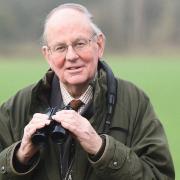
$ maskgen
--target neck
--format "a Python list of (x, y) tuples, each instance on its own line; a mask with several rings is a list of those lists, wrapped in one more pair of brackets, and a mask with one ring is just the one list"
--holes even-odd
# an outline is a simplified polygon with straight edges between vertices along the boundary
[(83, 85), (85, 84), (81, 85), (71, 86), (73, 85), (69, 86), (70, 85), (64, 85), (66, 89), (73, 98), (77, 99), (85, 92), (89, 85), (90, 84)]

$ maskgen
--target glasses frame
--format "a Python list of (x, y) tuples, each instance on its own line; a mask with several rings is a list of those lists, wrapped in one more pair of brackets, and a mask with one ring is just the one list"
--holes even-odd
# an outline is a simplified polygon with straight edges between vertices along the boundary
[[(70, 46), (71, 46), (75, 53), (78, 54), (82, 53), (84, 49), (82, 48), (86, 48), (85, 47), (78, 49), (74, 48), (73, 44), (75, 43), (75, 41), (73, 42), (72, 43), (68, 45), (69, 44), (65, 44), (66, 46), (65, 45), (65, 50), (63, 52), (59, 52), (52, 49), (55, 49), (47, 45), (46, 46), (51, 55), (56, 54), (58, 56), (66, 57), (64, 56), (67, 54), (69, 47)], [(94, 33), (90, 36), (91, 37), (87, 39), (85, 38), (83, 39), (88, 41), (87, 42), (86, 46), (89, 47), (90, 47), (90, 44), (95, 37), (97, 37), (97, 35), (98, 34)]]

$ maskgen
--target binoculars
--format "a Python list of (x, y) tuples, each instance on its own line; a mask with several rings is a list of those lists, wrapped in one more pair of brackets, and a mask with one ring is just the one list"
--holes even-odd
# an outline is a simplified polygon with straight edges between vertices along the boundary
[[(60, 124), (53, 120), (52, 119), (51, 117), (59, 110), (56, 106), (55, 108), (49, 108), (47, 113), (46, 114), (50, 117), (47, 119), (52, 120), (50, 124), (49, 125), (37, 130), (33, 135), (31, 141), (32, 139), (33, 144), (38, 145), (45, 145), (47, 142), (49, 137), (51, 138), (54, 143), (60, 144), (64, 143), (68, 135), (68, 134), (67, 130), (63, 128)], [(69, 110), (73, 109), (69, 106), (65, 106), (65, 108), (63, 109)]]

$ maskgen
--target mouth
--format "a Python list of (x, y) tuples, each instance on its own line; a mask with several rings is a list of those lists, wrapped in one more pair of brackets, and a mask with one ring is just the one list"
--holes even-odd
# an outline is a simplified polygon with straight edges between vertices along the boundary
[(84, 66), (75, 66), (73, 67), (68, 67), (67, 70), (72, 73), (77, 73), (81, 71), (82, 71), (83, 67)]
[(70, 70), (75, 70), (80, 68), (82, 67), (71, 67), (66, 69)]

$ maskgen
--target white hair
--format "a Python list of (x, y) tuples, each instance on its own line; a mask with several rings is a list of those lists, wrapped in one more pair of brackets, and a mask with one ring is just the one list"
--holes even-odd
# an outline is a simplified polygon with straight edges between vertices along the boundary
[(44, 27), (44, 29), (42, 37), (42, 42), (45, 46), (47, 43), (47, 33), (48, 23), (51, 17), (58, 11), (64, 9), (72, 9), (82, 13), (86, 16), (90, 23), (90, 25), (92, 29), (94, 34), (99, 35), (99, 34), (103, 34), (104, 38), (106, 37), (104, 35), (98, 26), (93, 22), (93, 17), (91, 13), (87, 10), (87, 8), (79, 4), (71, 3), (66, 3), (61, 5), (60, 5), (52, 10), (47, 16), (45, 20)]

